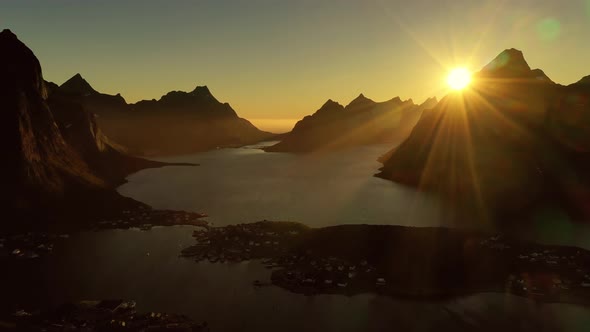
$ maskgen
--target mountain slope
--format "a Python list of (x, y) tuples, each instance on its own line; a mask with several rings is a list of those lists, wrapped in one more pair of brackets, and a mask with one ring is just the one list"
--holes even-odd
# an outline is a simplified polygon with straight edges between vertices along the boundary
[(1, 173), (5, 183), (9, 185), (7, 193), (13, 193), (16, 201), (25, 200), (30, 187), (40, 194), (63, 194), (67, 182), (74, 179), (80, 186), (97, 187), (105, 187), (104, 181), (92, 174), (87, 165), (77, 158), (74, 152), (65, 142), (46, 101), (47, 93), (43, 79), (39, 62), (31, 51), (9, 30), (4, 30), (0, 35), (0, 45), (3, 51), (0, 56), (0, 101), (5, 119), (2, 123), (0, 142), (2, 150), (7, 155)]
[(109, 184), (114, 185), (122, 183), (127, 175), (144, 168), (165, 166), (163, 163), (144, 159), (128, 155), (124, 148), (110, 140), (102, 131), (96, 120), (96, 115), (87, 111), (82, 105), (70, 99), (68, 95), (64, 95), (60, 90), (50, 92), (47, 101), (54, 115), (61, 134), (66, 142), (98, 176), (106, 180)]
[(424, 113), (409, 137), (394, 150), (378, 176), (443, 194), (450, 207), (449, 216), (459, 221), (497, 222), (518, 217), (535, 220), (547, 212), (542, 206), (550, 203), (574, 218), (583, 219), (589, 216), (584, 206), (572, 201), (571, 195), (586, 197), (588, 193), (585, 187), (572, 184), (574, 178), (580, 179), (586, 177), (583, 165), (589, 151), (587, 122), (576, 120), (587, 119), (590, 114), (588, 100), (590, 90), (574, 85), (566, 87), (555, 84), (540, 70), (531, 70), (520, 51), (512, 49), (503, 52), (479, 72), (475, 74), (472, 86), (463, 92), (449, 94), (435, 108)]
[(107, 135), (127, 148), (131, 153), (149, 155), (165, 155), (191, 153), (215, 148), (221, 146), (234, 146), (250, 144), (269, 138), (272, 134), (261, 131), (248, 121), (239, 117), (228, 103), (221, 103), (214, 97), (206, 86), (196, 87), (192, 92), (172, 91), (157, 100), (145, 100), (129, 105), (120, 95), (113, 96), (96, 92), (81, 76), (76, 75), (58, 88), (63, 96), (80, 103), (90, 111), (98, 115), (97, 120)]
[(10, 223), (1, 223), (2, 227), (18, 227), (47, 220), (62, 221), (73, 216), (99, 211), (103, 212), (123, 206), (139, 206), (138, 202), (120, 196), (114, 189), (115, 184), (122, 182), (130, 170), (146, 167), (158, 166), (163, 164), (129, 157), (117, 151), (100, 132), (88, 113), (76, 104), (63, 104), (49, 95), (56, 87), (43, 81), (41, 65), (32, 51), (9, 30), (4, 30), (0, 34), (0, 107), (4, 121), (0, 121), (0, 147), (4, 155), (0, 172), (3, 185), (1, 204), (10, 217)]
[(345, 107), (333, 101), (329, 100), (311, 116), (307, 116), (298, 122), (292, 131), (284, 135), (281, 142), (266, 149), (266, 151), (277, 152), (307, 152), (334, 149), (357, 145), (379, 143), (395, 141), (406, 136), (418, 119), (422, 111), (426, 108), (431, 107), (436, 103), (435, 99), (429, 100), (422, 105), (415, 105), (412, 100), (404, 101), (397, 97), (385, 102), (375, 102), (361, 94)]

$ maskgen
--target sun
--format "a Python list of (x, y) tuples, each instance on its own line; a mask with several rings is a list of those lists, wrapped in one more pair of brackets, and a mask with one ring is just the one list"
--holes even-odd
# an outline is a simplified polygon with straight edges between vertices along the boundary
[(451, 89), (456, 90), (462, 90), (470, 84), (471, 80), (471, 73), (468, 69), (464, 68), (456, 68), (451, 70), (447, 78), (447, 82)]

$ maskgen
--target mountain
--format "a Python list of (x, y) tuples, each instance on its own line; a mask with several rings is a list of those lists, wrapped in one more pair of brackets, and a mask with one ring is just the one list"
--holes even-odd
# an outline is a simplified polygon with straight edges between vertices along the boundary
[(61, 100), (67, 100), (81, 105), (89, 112), (95, 114), (101, 114), (105, 112), (120, 112), (126, 110), (128, 106), (125, 100), (120, 94), (112, 95), (101, 93), (97, 91), (78, 73), (60, 86), (53, 85), (52, 91), (59, 95)]
[(103, 132), (96, 119), (96, 114), (89, 112), (80, 103), (72, 101), (70, 97), (59, 90), (49, 91), (47, 102), (54, 115), (61, 134), (66, 142), (91, 168), (97, 175), (114, 185), (122, 183), (127, 175), (148, 167), (158, 167), (166, 164), (128, 155), (123, 147), (109, 139)]
[(163, 110), (172, 114), (172, 112), (193, 114), (205, 117), (223, 117), (236, 118), (237, 114), (228, 103), (220, 103), (211, 93), (207, 86), (197, 86), (192, 92), (173, 91), (168, 93), (159, 100), (144, 100), (130, 106), (133, 111), (146, 112), (159, 112)]
[(87, 96), (100, 94), (95, 90), (94, 90), (90, 84), (78, 73), (77, 74), (64, 83), (60, 87), (62, 92), (67, 94)]
[(132, 153), (147, 155), (162, 155), (183, 154), (216, 148), (222, 146), (235, 146), (251, 144), (269, 138), (272, 134), (261, 131), (248, 121), (239, 117), (234, 109), (227, 103), (222, 103), (217, 100), (206, 86), (198, 86), (191, 92), (171, 91), (157, 100), (145, 100), (132, 104), (127, 104), (121, 95), (109, 95), (98, 92), (83, 78), (78, 73), (59, 87), (60, 94), (82, 104), (90, 111), (98, 115), (97, 121), (107, 135), (124, 146)]
[(388, 142), (398, 140), (406, 136), (417, 121), (422, 111), (436, 104), (436, 99), (431, 99), (421, 105), (415, 105), (412, 100), (402, 101), (399, 97), (383, 102), (376, 102), (361, 94), (345, 107), (336, 102), (329, 100), (312, 115), (305, 117), (296, 124), (291, 132), (284, 135), (279, 143), (265, 149), (270, 152), (309, 152), (323, 150), (329, 150), (358, 145)]
[(128, 173), (141, 168), (159, 166), (164, 164), (127, 156), (110, 143), (97, 126), (91, 115), (78, 104), (62, 101), (55, 93), (56, 86), (43, 81), (41, 65), (32, 51), (9, 30), (3, 30), (0, 34), (0, 106), (3, 119), (0, 123), (0, 145), (3, 155), (0, 172), (3, 185), (1, 204), (8, 217), (0, 227), (18, 227), (53, 218), (57, 221), (91, 211), (106, 211), (123, 206), (137, 206), (141, 204), (119, 195), (114, 188)]
[(583, 202), (590, 197), (588, 182), (590, 154), (590, 87), (582, 81), (568, 86), (555, 85), (541, 70), (530, 68), (521, 51), (510, 49), (503, 52), (474, 76), (472, 86), (462, 92), (448, 94), (431, 110), (425, 111), (407, 139), (394, 150), (386, 161), (378, 176), (439, 193), (447, 201), (449, 217), (458, 221), (473, 222), (507, 222), (517, 219), (538, 220), (553, 214), (562, 214), (574, 219), (588, 219), (590, 211)]
[(581, 79), (577, 82), (576, 81), (575, 85), (586, 85), (590, 84), (590, 75), (589, 75), (587, 76), (586, 76)]

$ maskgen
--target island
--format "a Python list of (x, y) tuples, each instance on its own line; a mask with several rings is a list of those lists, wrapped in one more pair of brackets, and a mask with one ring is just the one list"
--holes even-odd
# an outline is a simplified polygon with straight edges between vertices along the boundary
[[(374, 293), (396, 297), (420, 299), (446, 298), (481, 292), (506, 292), (544, 302), (564, 302), (585, 305), (590, 304), (590, 251), (573, 247), (543, 245), (516, 240), (501, 234), (490, 234), (446, 228), (426, 228), (378, 225), (344, 225), (321, 228), (311, 228), (299, 223), (262, 221), (256, 223), (204, 228), (194, 231), (196, 244), (183, 250), (181, 255), (187, 258), (215, 263), (239, 262), (259, 259), (272, 271), (270, 278), (272, 284), (293, 292), (309, 295), (316, 294), (345, 294)], [(263, 281), (253, 281), (255, 287), (264, 285)]]

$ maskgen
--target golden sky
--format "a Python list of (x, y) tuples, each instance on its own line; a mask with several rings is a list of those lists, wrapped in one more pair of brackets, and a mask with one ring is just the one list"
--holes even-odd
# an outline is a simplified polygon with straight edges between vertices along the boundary
[(171, 89), (189, 91), (198, 85), (206, 85), (221, 102), (229, 102), (240, 115), (259, 123), (281, 127), (315, 111), (329, 98), (346, 104), (361, 93), (377, 101), (387, 100), (396, 96), (420, 102), (431, 96), (442, 97), (446, 92), (445, 78), (450, 68), (462, 65), (476, 71), (505, 49), (513, 47), (522, 50), (531, 67), (543, 69), (557, 83), (568, 84), (590, 74), (590, 43), (590, 0), (545, 1), (539, 0), (415, 0), (411, 1), (393, 0), (217, 0), (189, 1), (127, 0), (80, 1), (10, 0), (2, 3), (0, 22), (19, 36), (37, 55), (43, 66), (45, 78), (60, 84), (79, 71), (98, 91), (111, 94), (120, 93), (130, 102), (160, 97)]

